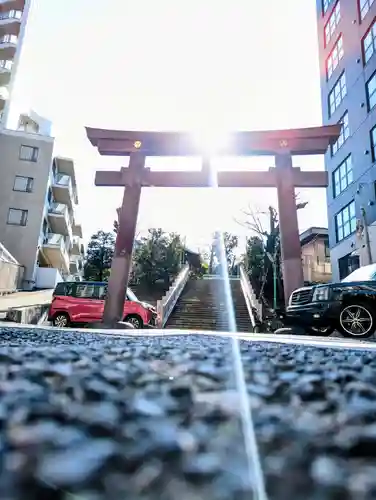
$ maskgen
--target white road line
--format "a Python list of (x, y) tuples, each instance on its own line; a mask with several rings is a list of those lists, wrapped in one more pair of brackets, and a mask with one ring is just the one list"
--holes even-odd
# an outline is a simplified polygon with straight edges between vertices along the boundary
[(268, 500), (266, 492), (264, 475), (260, 458), (252, 412), (250, 405), (244, 371), (244, 367), (241, 357), (241, 352), (238, 338), (232, 336), (231, 340), (235, 374), (237, 393), (240, 399), (240, 405), (242, 425), (244, 435), (243, 438), (248, 466), (249, 477), (251, 484), (254, 489), (254, 500)]
[(53, 326), (20, 324), (9, 322), (0, 322), (0, 330), (10, 328), (15, 329), (30, 330), (35, 329), (40, 330), (57, 331), (71, 333), (75, 332), (105, 335), (114, 335), (122, 337), (162, 337), (169, 336), (198, 335), (231, 338), (253, 342), (277, 343), (303, 345), (327, 348), (339, 348), (367, 350), (376, 350), (376, 342), (339, 338), (291, 335), (278, 335), (267, 333), (251, 333), (247, 334), (242, 332), (237, 333), (197, 330), (176, 330), (170, 329), (154, 330), (128, 330), (106, 329), (74, 328), (69, 328), (61, 329)]

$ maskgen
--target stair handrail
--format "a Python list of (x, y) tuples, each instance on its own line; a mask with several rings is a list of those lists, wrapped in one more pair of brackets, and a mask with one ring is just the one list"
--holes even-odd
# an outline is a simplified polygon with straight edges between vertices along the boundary
[(262, 319), (262, 304), (258, 301), (244, 267), (241, 265), (239, 266), (240, 274), (240, 281), (247, 308), (252, 325), (253, 329), (254, 329), (261, 323)]
[(190, 268), (189, 264), (185, 264), (166, 293), (161, 300), (157, 301), (157, 327), (162, 328), (164, 327), (176, 304), (188, 280), (190, 273)]

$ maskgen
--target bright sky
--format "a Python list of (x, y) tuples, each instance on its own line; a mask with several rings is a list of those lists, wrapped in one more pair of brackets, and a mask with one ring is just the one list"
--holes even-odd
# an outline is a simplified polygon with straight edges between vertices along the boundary
[[(266, 0), (259, 2), (244, 0), (157, 0), (34, 0), (14, 98), (22, 109), (30, 108), (53, 121), (57, 154), (73, 157), (76, 161), (80, 203), (80, 215), (86, 238), (99, 229), (110, 230), (122, 196), (121, 189), (94, 187), (95, 169), (119, 169), (128, 160), (101, 158), (86, 139), (84, 125), (106, 128), (157, 130), (190, 129), (218, 126), (225, 129), (242, 130), (315, 126), (321, 124), (320, 95), (315, 8), (314, 0)], [(270, 203), (276, 206), (276, 193), (269, 189), (224, 189), (214, 198), (206, 190), (158, 189), (143, 189), (138, 228), (159, 227), (185, 235), (189, 246), (195, 247), (207, 244), (217, 225), (244, 238), (248, 232), (234, 220), (243, 218), (242, 212), (249, 204), (264, 211)], [(327, 225), (325, 190), (301, 190), (301, 199), (310, 201), (308, 207), (298, 215), (301, 231), (312, 225)], [(214, 162), (222, 168), (242, 168), (265, 169), (272, 165), (272, 159), (232, 159)], [(195, 159), (148, 159), (148, 167), (164, 169), (199, 168)], [(294, 164), (305, 169), (324, 169), (321, 157), (295, 158)]]

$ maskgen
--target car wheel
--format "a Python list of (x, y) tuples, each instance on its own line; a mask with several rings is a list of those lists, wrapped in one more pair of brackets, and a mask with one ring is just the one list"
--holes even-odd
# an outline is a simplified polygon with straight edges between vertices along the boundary
[(70, 323), (70, 321), (69, 316), (65, 313), (57, 313), (54, 317), (52, 322), (54, 327), (64, 328), (69, 327)]
[(371, 307), (367, 304), (357, 303), (359, 304), (350, 304), (344, 307), (341, 311), (339, 319), (339, 328), (341, 332), (345, 337), (354, 338), (367, 338), (372, 336), (376, 328), (375, 316)]
[(142, 329), (143, 327), (143, 322), (141, 318), (137, 315), (129, 315), (124, 318), (125, 323), (126, 322), (132, 324), (135, 329)]
[(315, 326), (317, 327), (312, 327), (310, 328), (311, 332), (313, 335), (324, 336), (329, 336), (334, 332), (335, 328), (332, 326), (325, 326), (319, 327)]

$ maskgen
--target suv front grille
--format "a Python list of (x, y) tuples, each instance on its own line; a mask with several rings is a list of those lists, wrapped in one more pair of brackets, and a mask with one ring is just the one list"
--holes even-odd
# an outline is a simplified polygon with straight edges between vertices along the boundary
[(298, 290), (293, 292), (291, 298), (291, 305), (300, 305), (310, 303), (312, 298), (312, 289), (301, 289), (303, 290)]

